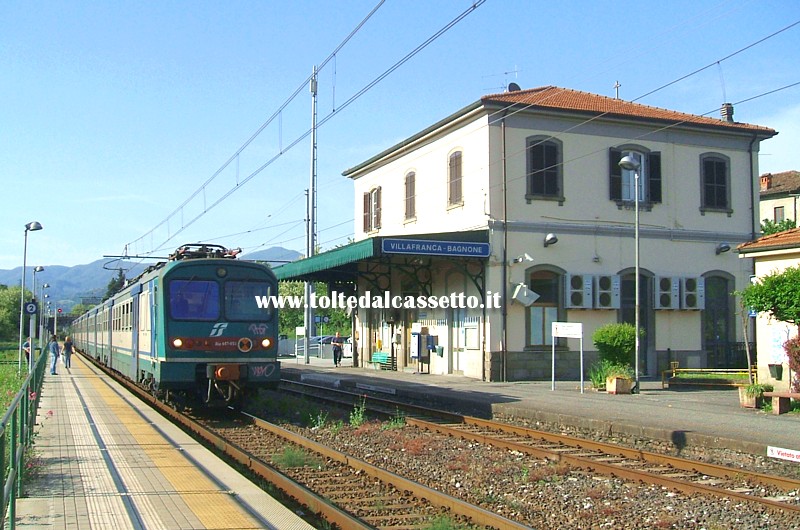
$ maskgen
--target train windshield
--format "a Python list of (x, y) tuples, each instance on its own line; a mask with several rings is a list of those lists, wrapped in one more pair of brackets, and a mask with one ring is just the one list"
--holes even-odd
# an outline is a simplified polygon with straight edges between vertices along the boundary
[(270, 283), (259, 281), (238, 281), (230, 280), (225, 283), (224, 292), (225, 314), (228, 321), (270, 321), (274, 313), (272, 308), (260, 308), (255, 298), (267, 297), (273, 295)]
[(181, 280), (175, 279), (170, 281), (168, 290), (169, 294), (170, 312), (172, 318), (182, 320), (218, 320), (220, 316), (220, 296), (218, 283), (214, 281), (194, 280)]

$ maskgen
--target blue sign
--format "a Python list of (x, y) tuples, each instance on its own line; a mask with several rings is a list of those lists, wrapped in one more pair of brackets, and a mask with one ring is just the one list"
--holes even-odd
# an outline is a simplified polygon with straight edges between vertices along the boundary
[(460, 257), (477, 257), (484, 258), (490, 256), (489, 243), (425, 240), (387, 238), (382, 239), (382, 249), (383, 253), (392, 254), (403, 254), (426, 255)]

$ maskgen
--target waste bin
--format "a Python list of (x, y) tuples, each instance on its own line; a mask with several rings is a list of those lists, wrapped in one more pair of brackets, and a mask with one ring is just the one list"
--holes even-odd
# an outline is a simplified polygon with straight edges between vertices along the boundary
[(436, 353), (438, 357), (443, 357), (443, 346), (436, 345)]

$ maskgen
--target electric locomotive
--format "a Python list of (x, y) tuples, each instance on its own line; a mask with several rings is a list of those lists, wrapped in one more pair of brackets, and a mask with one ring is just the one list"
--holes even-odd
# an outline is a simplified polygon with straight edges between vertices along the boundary
[(207, 405), (220, 404), (239, 405), (260, 388), (277, 388), (280, 378), (280, 365), (277, 358), (278, 314), (276, 309), (259, 307), (256, 299), (277, 294), (277, 280), (268, 266), (235, 260), (237, 252), (217, 245), (193, 244), (181, 246), (167, 261), (150, 267), (113, 297), (79, 317), (73, 324), (74, 341), (78, 349), (146, 388), (159, 398), (175, 403), (199, 401)]

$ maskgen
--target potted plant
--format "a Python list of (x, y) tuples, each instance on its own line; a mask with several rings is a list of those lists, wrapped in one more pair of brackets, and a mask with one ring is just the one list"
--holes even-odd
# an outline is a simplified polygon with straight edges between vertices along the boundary
[(761, 408), (763, 404), (763, 393), (773, 391), (773, 386), (768, 384), (752, 383), (747, 385), (739, 387), (739, 398), (741, 406), (747, 408)]
[(610, 394), (630, 394), (633, 382), (633, 371), (629, 365), (615, 364), (609, 364), (606, 376), (606, 391)]

